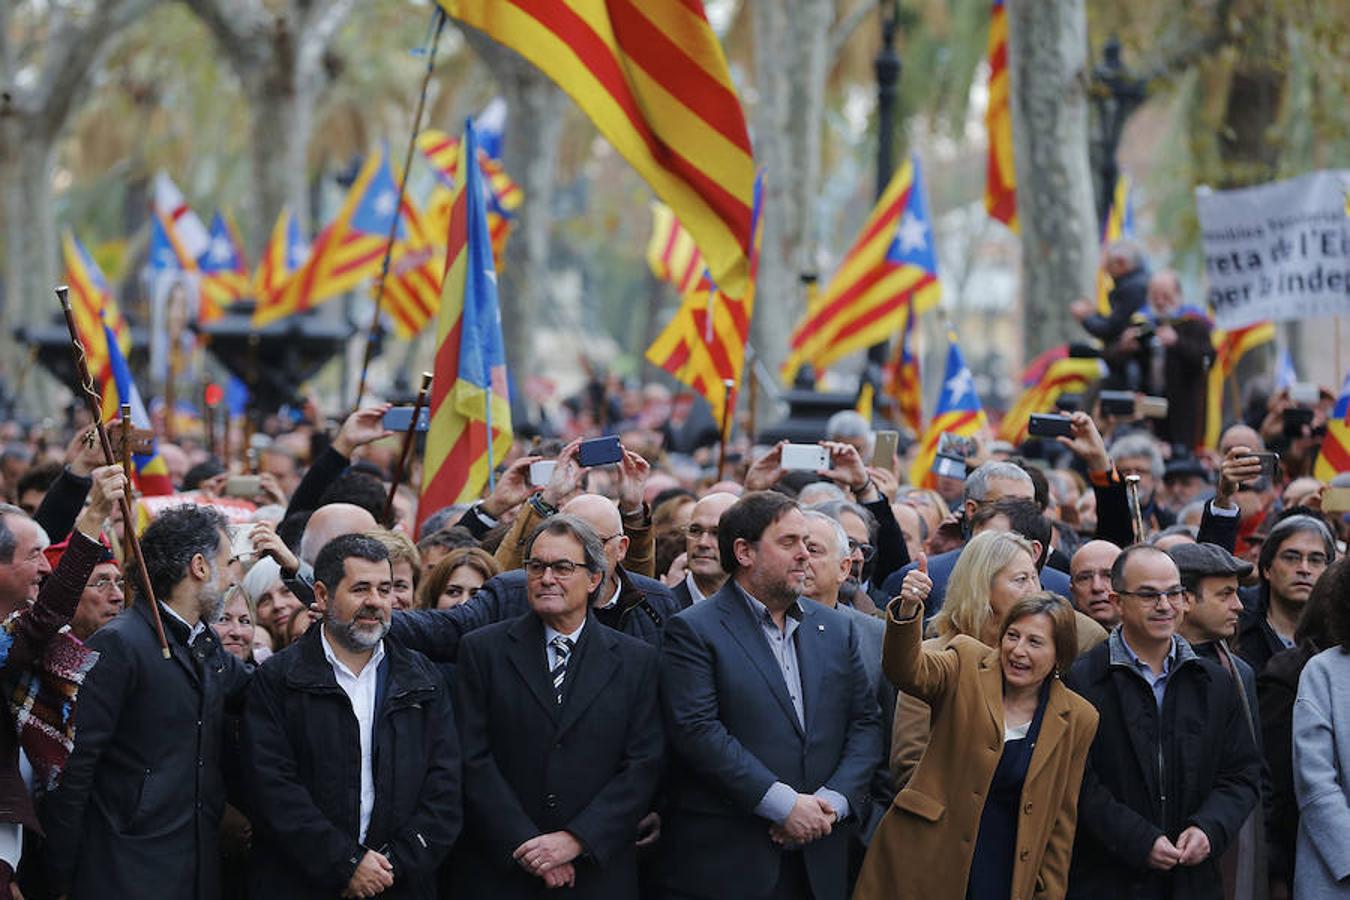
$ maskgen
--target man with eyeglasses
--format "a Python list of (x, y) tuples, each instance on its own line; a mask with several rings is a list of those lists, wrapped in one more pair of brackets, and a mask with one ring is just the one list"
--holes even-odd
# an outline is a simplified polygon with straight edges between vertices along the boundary
[(70, 623), (71, 632), (82, 641), (86, 641), (98, 630), (113, 620), (124, 608), (126, 584), (119, 565), (108, 548), (101, 545), (100, 561), (95, 567), (80, 597), (79, 603)]
[(456, 711), (464, 756), (465, 832), (449, 864), (457, 896), (507, 898), (540, 896), (545, 888), (570, 887), (585, 897), (639, 897), (637, 838), (639, 822), (651, 807), (661, 773), (664, 747), (658, 700), (657, 653), (647, 643), (599, 624), (595, 602), (603, 595), (607, 566), (602, 536), (580, 517), (564, 513), (545, 519), (528, 537), (522, 552), (528, 606), (525, 613), (463, 637), (455, 679)]
[(1110, 577), (1112, 565), (1121, 552), (1121, 548), (1115, 544), (1105, 540), (1092, 540), (1079, 547), (1072, 557), (1070, 563), (1070, 591), (1073, 604), (1081, 612), (1089, 616), (1108, 630), (1117, 626), (1120, 620), (1117, 606), (1110, 600), (1111, 586)]
[(718, 526), (722, 513), (737, 501), (736, 495), (726, 492), (714, 492), (703, 497), (692, 507), (689, 525), (685, 527), (686, 545), (686, 574), (684, 580), (672, 588), (672, 594), (682, 610), (715, 594), (725, 582), (726, 574), (721, 565), (718, 547)]
[[(1188, 543), (1172, 547), (1167, 551), (1178, 567), (1185, 594), (1185, 611), (1179, 630), (1198, 655), (1219, 663), (1238, 689), (1243, 708), (1243, 718), (1260, 752), (1262, 745), (1255, 674), (1248, 664), (1229, 650), (1226, 642), (1234, 636), (1243, 607), (1239, 593), (1239, 580), (1248, 576), (1254, 567), (1215, 544)], [(1267, 884), (1267, 875), (1263, 805), (1258, 804), (1244, 823), (1237, 840), (1232, 842), (1222, 868), (1227, 896), (1249, 897)], [(1262, 776), (1263, 795), (1269, 795), (1269, 779)]]
[(1101, 718), (1085, 768), (1068, 898), (1187, 898), (1191, 900), (1218, 900), (1224, 896), (1219, 862), (1259, 799), (1261, 759), (1245, 716), (1239, 690), (1220, 664), (1199, 655), (1177, 631), (1187, 595), (1178, 566), (1166, 552), (1145, 543), (1127, 547), (1113, 563), (1111, 601), (1119, 608), (1120, 622), (1107, 641), (1077, 660), (1064, 682), (1096, 707)]
[(1329, 528), (1321, 520), (1305, 515), (1293, 515), (1275, 524), (1262, 544), (1259, 558), (1260, 594), (1258, 602), (1243, 613), (1237, 640), (1237, 652), (1259, 675), (1273, 655), (1294, 646), (1294, 631), (1316, 581), (1335, 558), (1335, 542)]

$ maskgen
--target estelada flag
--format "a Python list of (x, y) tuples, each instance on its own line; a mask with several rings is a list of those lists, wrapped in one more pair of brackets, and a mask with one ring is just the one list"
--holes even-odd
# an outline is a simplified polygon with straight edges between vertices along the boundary
[(248, 296), (250, 291), (250, 278), (242, 244), (237, 230), (224, 214), (218, 211), (213, 218), (210, 230), (210, 240), (206, 250), (197, 258), (197, 266), (201, 274), (200, 286), (201, 306), (200, 321), (207, 322), (219, 317), (227, 306)]
[(1329, 483), (1337, 474), (1350, 471), (1350, 371), (1346, 376), (1331, 416), (1327, 423), (1327, 432), (1323, 440), (1320, 452), (1315, 463), (1314, 476), (1324, 483)]
[[(283, 208), (275, 224), (254, 276), (253, 289), (257, 308), (279, 304), (285, 284), (304, 264), (308, 257), (309, 247), (304, 238), (298, 221), (287, 208)], [(280, 318), (282, 314), (269, 318)]]
[(931, 472), (942, 434), (947, 433), (959, 436), (971, 436), (980, 432), (987, 424), (976, 390), (973, 375), (965, 363), (955, 333), (948, 333), (949, 346), (942, 388), (935, 413), (923, 435), (918, 453), (910, 471), (910, 480), (913, 485), (921, 487), (934, 487), (937, 477)]

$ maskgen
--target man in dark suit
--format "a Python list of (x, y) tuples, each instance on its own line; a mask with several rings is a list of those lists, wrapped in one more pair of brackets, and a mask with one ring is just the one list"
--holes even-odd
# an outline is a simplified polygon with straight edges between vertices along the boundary
[(57, 790), (47, 796), (42, 811), (50, 889), (57, 895), (84, 897), (165, 897), (209, 899), (220, 895), (219, 831), (226, 800), (225, 710), (247, 687), (247, 674), (240, 662), (224, 650), (209, 623), (220, 617), (230, 576), (231, 545), (224, 515), (208, 506), (184, 505), (162, 511), (141, 537), (141, 549), (172, 657), (164, 660), (145, 596), (88, 640), (100, 657), (81, 687), (75, 717), (75, 743)]
[(689, 524), (686, 528), (686, 577), (672, 588), (672, 593), (682, 610), (715, 594), (725, 582), (726, 574), (721, 566), (718, 548), (718, 524), (723, 512), (739, 499), (733, 494), (726, 492), (714, 492), (702, 498), (693, 506)]
[(662, 651), (662, 693), (673, 756), (667, 819), (662, 838), (666, 896), (689, 898), (811, 898), (841, 900), (846, 894), (849, 833), (868, 802), (868, 786), (883, 753), (880, 717), (861, 652), (858, 634), (847, 614), (800, 597), (809, 561), (807, 520), (795, 502), (779, 493), (749, 492), (723, 514), (719, 526), (719, 553), (730, 580), (714, 597), (681, 613), (668, 624)]
[(582, 519), (564, 514), (548, 519), (534, 530), (524, 549), (529, 611), (517, 618), (475, 631), (461, 641), (456, 681), (456, 703), (465, 763), (466, 828), (451, 867), (462, 896), (508, 898), (537, 896), (542, 888), (569, 887), (568, 896), (591, 898), (638, 897), (637, 833), (639, 820), (649, 811), (661, 773), (664, 751), (659, 708), (657, 654), (648, 644), (598, 624), (593, 605), (605, 571), (602, 540)]

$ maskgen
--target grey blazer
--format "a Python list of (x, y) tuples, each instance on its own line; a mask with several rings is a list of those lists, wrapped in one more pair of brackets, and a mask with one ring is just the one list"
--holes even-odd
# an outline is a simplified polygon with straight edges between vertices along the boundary
[(1293, 714), (1293, 766), (1295, 791), (1300, 811), (1293, 893), (1300, 900), (1345, 897), (1350, 887), (1350, 789), (1345, 773), (1350, 772), (1350, 654), (1335, 646), (1313, 657), (1302, 671)]

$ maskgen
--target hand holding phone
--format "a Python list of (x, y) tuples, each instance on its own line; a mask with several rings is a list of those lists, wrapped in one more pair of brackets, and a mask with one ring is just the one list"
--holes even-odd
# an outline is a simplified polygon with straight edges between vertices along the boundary
[[(414, 407), (410, 406), (391, 407), (385, 414), (382, 421), (383, 428), (387, 430), (406, 434), (410, 426)], [(429, 428), (430, 408), (423, 406), (419, 412), (416, 431), (421, 432), (427, 432)]]
[(576, 456), (578, 464), (584, 467), (591, 467), (618, 463), (623, 457), (623, 450), (618, 435), (608, 435), (601, 437), (584, 441), (579, 445)]
[(898, 445), (898, 431), (888, 430), (876, 432), (871, 464), (872, 467), (890, 469), (894, 462), (894, 458)]
[(1067, 415), (1045, 414), (1031, 414), (1028, 425), (1028, 434), (1037, 437), (1073, 437), (1072, 419)]
[(829, 469), (830, 463), (828, 451), (823, 447), (817, 444), (788, 444), (782, 447), (780, 466), (785, 470), (799, 470), (816, 471)]

